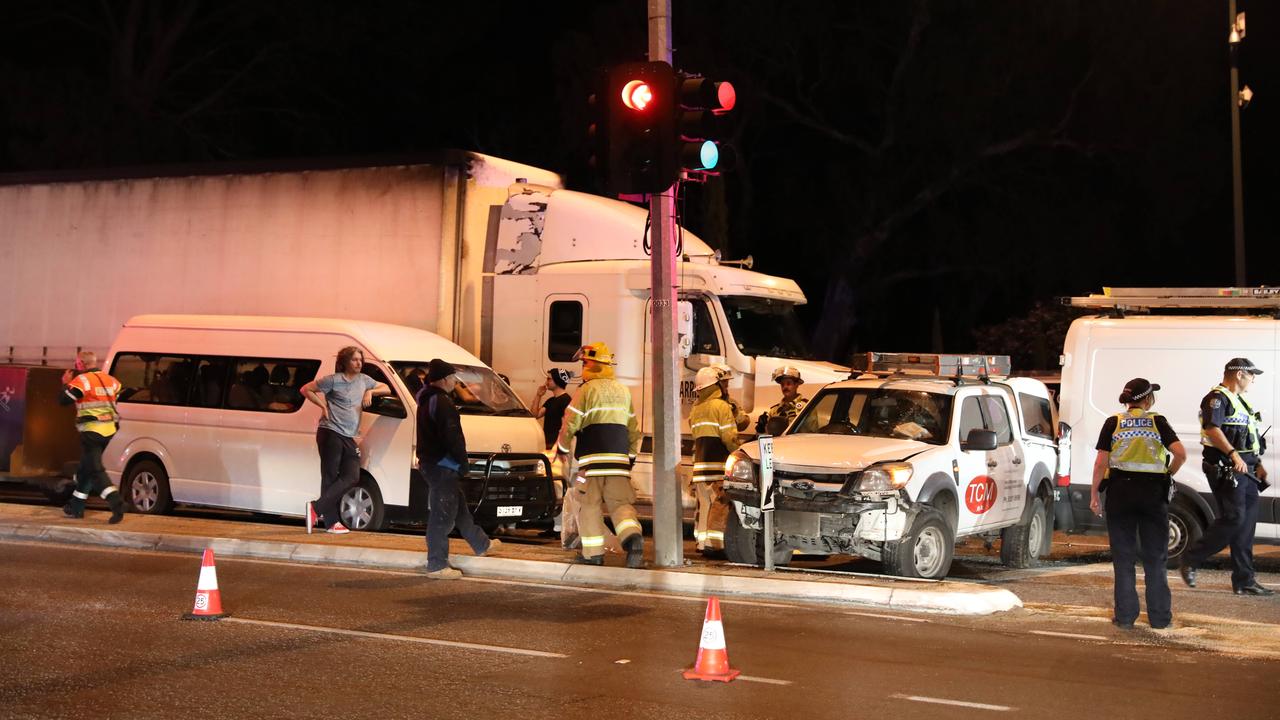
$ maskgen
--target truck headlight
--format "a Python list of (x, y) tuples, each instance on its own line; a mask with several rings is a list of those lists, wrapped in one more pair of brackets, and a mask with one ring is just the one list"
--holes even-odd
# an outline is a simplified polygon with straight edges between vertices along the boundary
[(754, 485), (756, 483), (754, 465), (749, 456), (736, 451), (725, 460), (725, 473), (727, 481)]
[(859, 473), (852, 489), (857, 492), (894, 491), (903, 488), (910, 480), (912, 476), (912, 466), (908, 463), (887, 463), (872, 466)]

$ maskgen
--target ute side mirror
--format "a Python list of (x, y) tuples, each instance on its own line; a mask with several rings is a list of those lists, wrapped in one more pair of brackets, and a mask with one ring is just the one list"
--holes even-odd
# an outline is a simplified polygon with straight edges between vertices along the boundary
[(973, 428), (969, 433), (962, 446), (962, 450), (969, 451), (991, 451), (997, 449), (997, 436), (995, 431), (977, 428)]

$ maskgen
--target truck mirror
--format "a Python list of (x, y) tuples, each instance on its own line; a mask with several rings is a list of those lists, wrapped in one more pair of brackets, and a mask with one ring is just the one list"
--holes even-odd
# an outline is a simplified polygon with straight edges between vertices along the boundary
[(962, 447), (962, 450), (969, 451), (991, 451), (996, 449), (997, 445), (997, 436), (995, 431), (977, 428), (973, 428), (969, 433)]
[(693, 346), (693, 318), (694, 314), (693, 303), (689, 301), (677, 301), (677, 324), (678, 346), (681, 359), (686, 359), (690, 356)]
[(1072, 429), (1070, 424), (1060, 421), (1058, 425), (1058, 439), (1065, 441), (1069, 441), (1071, 436)]

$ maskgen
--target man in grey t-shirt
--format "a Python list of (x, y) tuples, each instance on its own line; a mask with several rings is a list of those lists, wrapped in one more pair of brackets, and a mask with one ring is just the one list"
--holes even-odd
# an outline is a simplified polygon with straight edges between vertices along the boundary
[(323, 520), (330, 534), (344, 534), (350, 531), (341, 523), (339, 505), (341, 497), (359, 481), (359, 451), (357, 443), (360, 419), (363, 409), (371, 404), (373, 397), (390, 394), (390, 387), (362, 373), (363, 353), (358, 347), (348, 346), (338, 352), (335, 373), (310, 382), (301, 389), (302, 394), (324, 411), (318, 425), (316, 440), (321, 462), (321, 497), (306, 504), (305, 513), (308, 534), (317, 521)]

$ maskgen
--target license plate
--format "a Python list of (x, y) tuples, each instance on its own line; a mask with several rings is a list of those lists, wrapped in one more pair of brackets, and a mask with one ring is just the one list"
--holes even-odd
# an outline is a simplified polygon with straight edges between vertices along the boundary
[(523, 512), (523, 506), (497, 506), (496, 511), (496, 517), (520, 517)]

